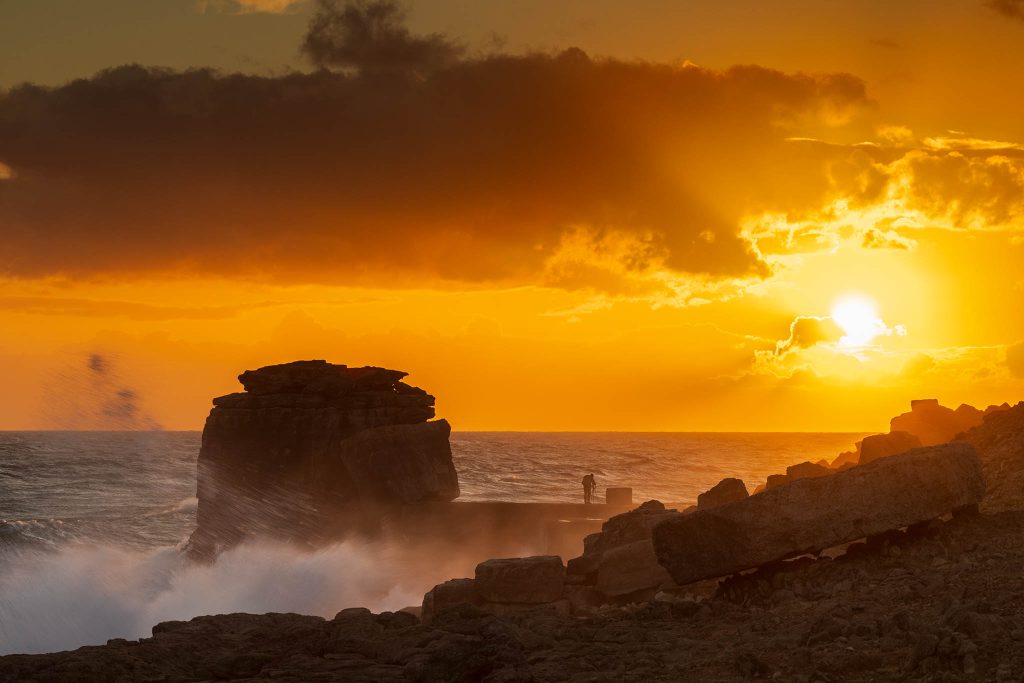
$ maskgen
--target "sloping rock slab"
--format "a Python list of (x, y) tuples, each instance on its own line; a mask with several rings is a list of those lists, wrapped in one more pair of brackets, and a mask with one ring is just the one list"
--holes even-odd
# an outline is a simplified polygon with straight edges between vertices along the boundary
[(955, 443), (910, 451), (824, 477), (802, 479), (719, 508), (667, 519), (653, 529), (653, 543), (658, 560), (679, 585), (730, 574), (806, 553), (818, 552), (832, 546), (939, 517), (945, 513), (978, 504), (986, 492), (980, 463), (971, 445)]

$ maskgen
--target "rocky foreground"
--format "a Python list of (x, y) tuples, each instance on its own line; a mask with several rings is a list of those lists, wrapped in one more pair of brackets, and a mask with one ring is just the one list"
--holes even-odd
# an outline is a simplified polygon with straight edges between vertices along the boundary
[(297, 615), (222, 615), (157, 625), (151, 638), (55, 654), (0, 657), (0, 681), (168, 681), (241, 680), (320, 681), (536, 681), (663, 680), (726, 681), (759, 678), (791, 681), (968, 680), (1022, 680), (1024, 663), (1024, 512), (961, 517), (851, 546), (843, 556), (785, 563), (721, 583), (696, 585), (689, 597), (662, 596), (648, 603), (609, 608), (588, 619), (572, 618), (544, 608), (499, 617), (470, 605), (454, 606), (436, 615), (429, 626), (407, 613), (372, 614), (362, 609), (343, 610), (332, 620)]
[[(151, 638), (54, 654), (0, 658), (1, 681), (409, 680), (510, 681), (547, 680), (741, 680), (754, 678), (798, 681), (959, 680), (1023, 680), (1024, 666), (1024, 403), (985, 411), (947, 410), (932, 402), (921, 402), (896, 425), (922, 433), (898, 430), (858, 443), (855, 461), (796, 465), (752, 496), (738, 480), (727, 479), (700, 497), (695, 508), (677, 513), (654, 500), (610, 519), (585, 539), (583, 554), (565, 564), (556, 556), (481, 561), (473, 576), (440, 583), (426, 594), (421, 610), (374, 615), (363, 609), (345, 609), (331, 620), (299, 615), (222, 615), (157, 625)], [(946, 443), (930, 443), (951, 435), (950, 416), (975, 425)]]

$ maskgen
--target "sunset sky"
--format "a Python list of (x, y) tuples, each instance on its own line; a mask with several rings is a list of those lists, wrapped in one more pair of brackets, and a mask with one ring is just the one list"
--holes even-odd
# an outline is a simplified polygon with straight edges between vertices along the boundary
[(934, 397), (948, 405), (1017, 402), (1024, 393), (1024, 0), (714, 0), (487, 0), (334, 3), (299, 0), (13, 0), (0, 8), (0, 429), (133, 428), (201, 429), (213, 396), (240, 390), (235, 378), (244, 369), (304, 358), (401, 369), (432, 394), (455, 430), (880, 431), (915, 398)]

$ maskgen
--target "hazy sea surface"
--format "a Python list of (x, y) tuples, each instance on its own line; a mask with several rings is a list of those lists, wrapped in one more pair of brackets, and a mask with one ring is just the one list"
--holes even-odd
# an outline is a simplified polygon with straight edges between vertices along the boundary
[[(138, 638), (158, 621), (234, 611), (293, 611), (331, 615), (341, 606), (360, 604), (382, 610), (418, 603), (423, 587), (404, 585), (397, 568), (388, 568), (389, 548), (348, 544), (298, 556), (294, 550), (257, 545), (229, 552), (209, 567), (183, 563), (176, 549), (194, 528), (196, 463), (200, 432), (0, 432), (0, 654), (64, 649), (120, 637)], [(452, 447), (464, 500), (580, 501), (582, 475), (592, 471), (599, 485), (599, 501), (606, 486), (631, 486), (637, 503), (653, 498), (686, 504), (725, 476), (738, 476), (751, 488), (790, 464), (835, 456), (864, 435), (837, 433), (560, 433), (480, 432), (452, 434)]]

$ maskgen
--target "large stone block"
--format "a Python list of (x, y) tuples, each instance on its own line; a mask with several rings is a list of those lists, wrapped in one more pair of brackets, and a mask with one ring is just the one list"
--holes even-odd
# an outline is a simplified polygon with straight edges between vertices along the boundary
[(423, 622), (429, 624), (437, 613), (444, 608), (458, 604), (468, 604), (479, 605), (482, 601), (477, 593), (474, 579), (466, 578), (459, 578), (449, 580), (437, 585), (424, 595), (420, 616)]
[(533, 556), (535, 557), (496, 559), (488, 560), (476, 566), (476, 593), (486, 602), (509, 604), (537, 604), (553, 602), (563, 597), (565, 577), (565, 571), (561, 559), (556, 556)]
[(722, 507), (666, 519), (653, 528), (653, 544), (659, 562), (679, 584), (727, 575), (798, 555), (817, 552), (839, 544), (932, 519), (955, 510), (978, 504), (986, 489), (981, 467), (972, 445), (955, 443), (910, 451), (822, 477), (802, 479)]
[(601, 594), (611, 597), (623, 596), (647, 589), (654, 589), (672, 580), (665, 568), (659, 564), (651, 541), (647, 539), (610, 549), (604, 552), (598, 567), (595, 587)]

